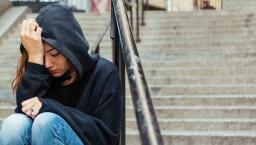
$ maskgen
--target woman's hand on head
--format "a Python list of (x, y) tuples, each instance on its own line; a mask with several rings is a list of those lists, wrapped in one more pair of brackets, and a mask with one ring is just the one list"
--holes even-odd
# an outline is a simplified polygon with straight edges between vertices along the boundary
[(42, 33), (42, 29), (38, 24), (35, 19), (26, 19), (28, 20), (23, 20), (21, 28), (20, 36), (21, 40), (22, 43), (28, 53), (29, 57), (29, 61), (34, 63), (43, 64), (44, 53), (44, 49), (41, 35)]
[(33, 98), (23, 101), (21, 105), (22, 105), (22, 112), (23, 112), (28, 116), (34, 119), (36, 119), (34, 118), (38, 115), (40, 108), (41, 110), (42, 104), (42, 102), (37, 98), (39, 97), (33, 97)]

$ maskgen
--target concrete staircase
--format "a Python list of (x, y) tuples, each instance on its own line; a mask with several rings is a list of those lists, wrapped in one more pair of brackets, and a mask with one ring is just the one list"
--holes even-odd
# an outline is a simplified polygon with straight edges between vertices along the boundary
[[(166, 145), (256, 145), (256, 77), (254, 74), (256, 70), (256, 51), (255, 47), (256, 41), (256, 14), (249, 12), (194, 12), (186, 13), (146, 12), (146, 26), (142, 28), (142, 42), (138, 44), (139, 51), (150, 88), (154, 105), (162, 131), (162, 134)], [(15, 106), (14, 96), (11, 92), (10, 87), (10, 79), (15, 69), (19, 53), (19, 25), (0, 43), (0, 53), (2, 54), (0, 60), (0, 116), (2, 120), (12, 113)], [(93, 44), (104, 25), (109, 18), (111, 14), (105, 14), (99, 15), (88, 13), (76, 13), (75, 15), (84, 29), (85, 35), (90, 43)], [(127, 105), (126, 109), (127, 131), (127, 144), (136, 145), (140, 144), (133, 108), (129, 91), (127, 85)], [(111, 43), (108, 32), (105, 36), (101, 45), (101, 55), (111, 60)], [(27, 14), (27, 18), (35, 17), (35, 14)]]

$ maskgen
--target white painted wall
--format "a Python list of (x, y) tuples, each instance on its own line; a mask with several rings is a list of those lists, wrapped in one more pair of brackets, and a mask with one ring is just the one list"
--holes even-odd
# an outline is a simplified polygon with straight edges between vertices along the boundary
[(166, 0), (170, 3), (172, 3), (168, 5), (170, 5), (170, 11), (193, 11), (194, 9), (194, 0)]
[(168, 11), (193, 11), (194, 9), (194, 0), (149, 0), (149, 4), (154, 6), (157, 7), (166, 9)]

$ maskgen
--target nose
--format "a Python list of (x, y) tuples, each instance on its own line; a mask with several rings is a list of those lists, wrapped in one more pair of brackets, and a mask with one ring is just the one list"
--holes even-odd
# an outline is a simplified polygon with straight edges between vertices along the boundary
[(51, 68), (52, 70), (53, 64), (50, 59), (49, 60), (46, 56), (45, 58), (45, 63), (44, 63), (46, 68), (50, 70)]

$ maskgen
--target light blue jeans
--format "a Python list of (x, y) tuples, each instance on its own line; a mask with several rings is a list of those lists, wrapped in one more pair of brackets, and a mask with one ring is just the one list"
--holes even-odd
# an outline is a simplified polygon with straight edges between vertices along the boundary
[(23, 114), (17, 113), (11, 115), (6, 119), (4, 121), (1, 128), (0, 133), (0, 145), (84, 145), (80, 139), (64, 119), (54, 113), (46, 112), (40, 114), (33, 120), (27, 116)]

